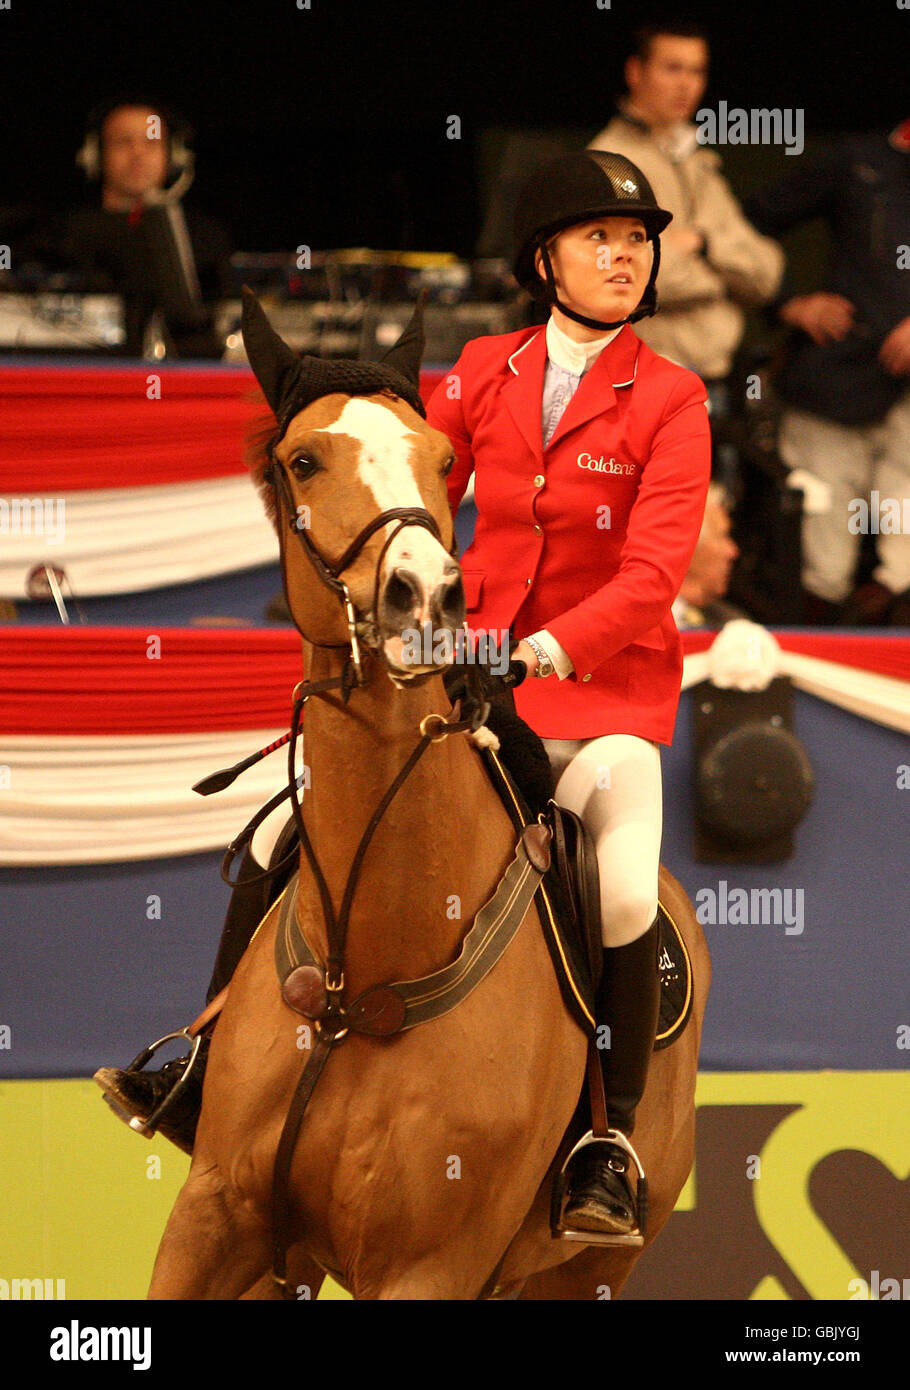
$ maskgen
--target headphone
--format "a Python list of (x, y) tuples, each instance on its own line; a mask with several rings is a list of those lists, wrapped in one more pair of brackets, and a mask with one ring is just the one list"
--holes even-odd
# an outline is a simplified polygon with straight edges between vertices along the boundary
[(193, 182), (195, 156), (188, 143), (192, 137), (191, 127), (161, 103), (129, 96), (108, 102), (94, 109), (88, 119), (85, 138), (74, 160), (88, 179), (94, 181), (102, 177), (102, 131), (105, 121), (114, 111), (127, 106), (146, 107), (159, 117), (167, 132), (169, 163), (164, 187), (146, 196), (149, 202), (172, 201), (183, 196)]

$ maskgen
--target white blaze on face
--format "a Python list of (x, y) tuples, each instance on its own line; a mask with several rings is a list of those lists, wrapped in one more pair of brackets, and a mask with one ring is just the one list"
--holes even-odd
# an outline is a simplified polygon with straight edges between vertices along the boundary
[[(347, 435), (361, 441), (356, 475), (372, 493), (379, 512), (398, 507), (425, 508), (409, 459), (418, 436), (391, 411), (378, 403), (353, 396), (346, 404), (336, 421), (321, 431)], [(450, 559), (443, 545), (424, 527), (414, 525), (400, 530), (385, 555), (382, 580), (399, 565), (416, 575), (422, 584), (423, 606), (416, 618), (417, 623), (429, 622), (428, 599), (443, 581), (445, 568)], [(400, 523), (394, 519), (385, 528), (387, 538)]]

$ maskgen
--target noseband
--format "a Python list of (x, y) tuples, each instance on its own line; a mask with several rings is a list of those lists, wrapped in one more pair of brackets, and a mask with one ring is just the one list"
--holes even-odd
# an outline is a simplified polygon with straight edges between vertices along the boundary
[[(358, 684), (363, 684), (361, 668), (358, 633), (365, 635), (368, 645), (379, 647), (376, 625), (378, 614), (378, 595), (382, 563), (391, 544), (406, 526), (416, 525), (426, 528), (442, 545), (442, 536), (435, 518), (424, 508), (400, 507), (384, 510), (366, 524), (337, 560), (331, 563), (322, 555), (297, 517), (294, 502), (283, 467), (274, 455), (265, 479), (276, 488), (279, 522), (282, 526), (282, 506), (287, 511), (287, 527), (300, 541), (307, 557), (321, 582), (338, 597), (344, 607), (349, 631), (349, 642)], [(359, 613), (352, 602), (347, 586), (340, 577), (358, 558), (365, 544), (376, 531), (394, 520), (399, 523), (386, 539), (376, 561), (371, 614)], [(286, 566), (282, 546), (282, 571), (286, 598), (293, 621), (304, 638), (314, 646), (341, 648), (345, 643), (316, 643), (299, 627), (291, 604)], [(453, 539), (449, 554), (454, 557), (457, 552), (457, 541)]]

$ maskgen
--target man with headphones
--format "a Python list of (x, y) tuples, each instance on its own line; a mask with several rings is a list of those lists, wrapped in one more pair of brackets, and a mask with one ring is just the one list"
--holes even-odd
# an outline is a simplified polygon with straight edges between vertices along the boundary
[(224, 228), (195, 209), (185, 211), (181, 199), (193, 180), (194, 161), (187, 128), (160, 104), (134, 98), (105, 103), (94, 112), (76, 161), (88, 179), (102, 184), (100, 206), (75, 210), (67, 217), (60, 244), (65, 261), (79, 272), (89, 290), (113, 290), (124, 299), (127, 355), (142, 356), (151, 330), (164, 341), (169, 357), (221, 357), (223, 348), (214, 335), (211, 304), (230, 293), (229, 242)]

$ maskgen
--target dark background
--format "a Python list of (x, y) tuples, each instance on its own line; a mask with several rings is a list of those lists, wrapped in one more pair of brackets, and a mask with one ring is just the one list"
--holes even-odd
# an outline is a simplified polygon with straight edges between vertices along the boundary
[[(359, 245), (472, 253), (481, 227), (484, 195), (479, 183), (495, 131), (504, 127), (574, 129), (581, 144), (605, 124), (620, 92), (627, 34), (655, 9), (619, 0), (600, 10), (596, 0), (493, 0), (482, 6), (471, 0), (310, 0), (310, 10), (297, 9), (297, 0), (213, 0), (192, 9), (184, 0), (61, 3), (57, 0), (14, 0), (0, 15), (0, 109), (3, 170), (0, 204), (63, 208), (90, 195), (74, 161), (89, 111), (99, 101), (133, 87), (171, 103), (196, 128), (197, 180), (187, 199), (224, 220), (238, 249), (261, 250)], [(702, 104), (804, 108), (807, 138), (845, 130), (889, 129), (910, 114), (907, 86), (910, 16), (892, 0), (848, 4), (706, 1), (686, 12), (710, 30), (713, 57), (711, 83)], [(737, 191), (796, 161), (782, 152), (729, 147), (721, 154)], [(447, 117), (460, 116), (462, 139), (446, 139)]]

